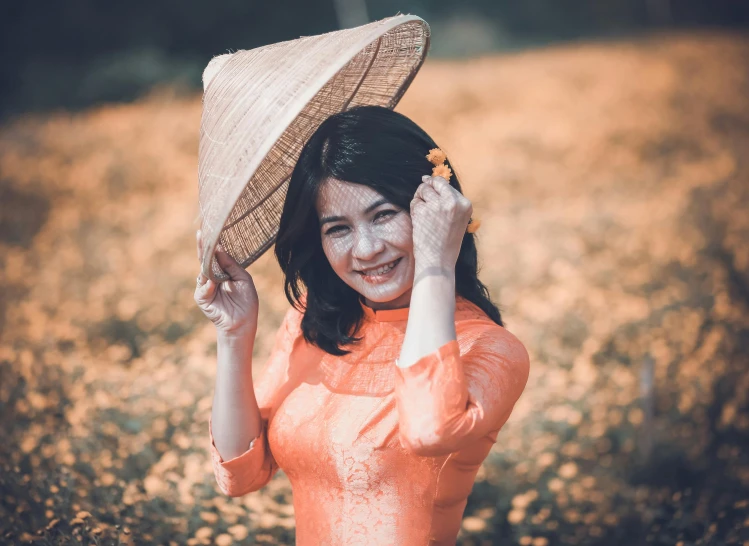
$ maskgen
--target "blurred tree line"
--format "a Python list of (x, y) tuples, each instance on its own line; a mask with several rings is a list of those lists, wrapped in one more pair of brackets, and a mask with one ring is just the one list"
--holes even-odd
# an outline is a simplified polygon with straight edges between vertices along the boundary
[(100, 102), (130, 100), (158, 83), (168, 82), (186, 90), (199, 89), (201, 71), (212, 55), (330, 31), (386, 17), (400, 12), (417, 14), (432, 24), (434, 37), (430, 56), (463, 56), (532, 46), (556, 41), (610, 36), (663, 28), (687, 28), (713, 26), (746, 28), (749, 18), (749, 2), (738, 0), (463, 0), (459, 3), (442, 0), (327, 0), (323, 1), (283, 0), (268, 2), (229, 0), (209, 3), (192, 0), (132, 1), (126, 3), (71, 0), (64, 2), (5, 2), (0, 9), (0, 41), (3, 53), (3, 68), (0, 74), (0, 115), (58, 107), (79, 108)]

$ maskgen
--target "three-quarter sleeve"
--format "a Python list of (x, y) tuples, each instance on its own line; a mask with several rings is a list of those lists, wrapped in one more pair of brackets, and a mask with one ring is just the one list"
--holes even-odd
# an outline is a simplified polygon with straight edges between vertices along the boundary
[(278, 466), (268, 446), (267, 439), (267, 422), (262, 419), (262, 429), (259, 435), (251, 441), (248, 450), (242, 454), (228, 461), (224, 461), (215, 446), (212, 430), (212, 422), (209, 418), (210, 452), (215, 479), (220, 490), (225, 494), (231, 497), (237, 497), (259, 489), (266, 485), (277, 471)]
[(301, 313), (292, 307), (287, 312), (276, 334), (274, 344), (266, 364), (254, 385), (255, 394), (261, 416), (261, 430), (257, 437), (252, 440), (245, 452), (227, 461), (222, 458), (215, 445), (212, 427), (212, 416), (209, 420), (210, 455), (215, 478), (219, 488), (223, 493), (231, 497), (237, 497), (260, 489), (270, 481), (279, 468), (268, 442), (268, 429), (279, 400), (279, 392), (286, 381), (290, 357), (299, 328)]
[(399, 433), (401, 445), (420, 456), (438, 456), (458, 451), (467, 444), (501, 428), (509, 417), (527, 382), (529, 374), (529, 356), (523, 344), (512, 334), (497, 324), (470, 333), (465, 343), (465, 354), (461, 354), (461, 349), (457, 340), (451, 340), (406, 368), (396, 367), (395, 395), (399, 421)]

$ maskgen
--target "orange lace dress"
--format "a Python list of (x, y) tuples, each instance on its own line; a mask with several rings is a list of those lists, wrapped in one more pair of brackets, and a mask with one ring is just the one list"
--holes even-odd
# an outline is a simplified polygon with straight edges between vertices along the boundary
[(527, 383), (530, 357), (522, 343), (511, 332), (491, 321), (479, 307), (458, 295), (455, 312), (457, 337), (405, 369), (395, 365), (403, 341), (409, 309), (374, 310), (362, 303), (366, 319), (358, 335), (365, 338), (349, 355), (335, 357), (305, 342), (301, 333), (301, 313), (292, 307), (287, 311), (268, 361), (254, 385), (264, 427), (245, 453), (225, 462), (216, 449), (209, 419), (210, 447), (216, 482), (223, 493), (235, 497), (260, 489), (282, 468), (292, 485), (297, 544), (301, 546), (338, 545), (454, 545), (474, 478)]

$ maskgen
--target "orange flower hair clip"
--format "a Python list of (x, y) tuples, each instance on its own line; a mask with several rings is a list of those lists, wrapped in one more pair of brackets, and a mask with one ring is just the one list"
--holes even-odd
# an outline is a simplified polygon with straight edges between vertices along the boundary
[(434, 164), (435, 166), (432, 171), (432, 176), (440, 176), (444, 178), (449, 182), (452, 173), (450, 167), (444, 164), (446, 160), (446, 154), (439, 148), (435, 148), (430, 150), (428, 155), (426, 156), (427, 160)]
[[(427, 154), (426, 159), (435, 165), (432, 171), (432, 177), (439, 176), (444, 178), (449, 182), (452, 172), (449, 166), (444, 163), (447, 160), (445, 152), (438, 148), (430, 149), (428, 156)], [(466, 231), (469, 233), (474, 233), (479, 229), (481, 222), (478, 218), (470, 218)]]

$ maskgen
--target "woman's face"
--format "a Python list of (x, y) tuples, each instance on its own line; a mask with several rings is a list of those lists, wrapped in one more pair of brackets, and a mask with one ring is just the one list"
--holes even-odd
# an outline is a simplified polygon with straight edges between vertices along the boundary
[(364, 297), (366, 304), (376, 309), (403, 308), (409, 305), (414, 275), (412, 228), (410, 212), (387, 201), (380, 193), (366, 186), (345, 182), (329, 177), (321, 186), (316, 205), (320, 226), (320, 235), (324, 252), (335, 273), (348, 285)]

